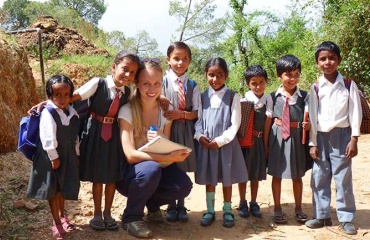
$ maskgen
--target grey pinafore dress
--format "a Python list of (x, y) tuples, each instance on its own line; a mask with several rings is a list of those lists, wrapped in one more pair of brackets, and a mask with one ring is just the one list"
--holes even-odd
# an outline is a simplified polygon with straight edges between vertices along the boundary
[[(34, 160), (30, 175), (26, 197), (29, 198), (33, 198), (49, 200), (50, 199), (60, 192), (65, 200), (78, 200), (78, 197), (80, 185), (78, 167), (78, 158), (75, 149), (79, 125), (79, 120), (77, 115), (72, 117), (68, 126), (64, 126), (61, 121), (59, 114), (56, 111), (53, 116), (57, 126), (56, 137), (58, 144), (57, 150), (60, 162), (60, 167), (55, 170), (52, 169), (51, 162), (47, 154), (43, 149), (41, 141), (38, 145), (34, 158)], [(43, 111), (48, 111), (44, 109)]]
[[(186, 120), (182, 122), (178, 120), (173, 120), (171, 128), (171, 135), (170, 139), (175, 142), (186, 146), (192, 149), (192, 151), (185, 161), (176, 163), (180, 169), (186, 172), (196, 172), (196, 154), (198, 146), (198, 142), (194, 138), (194, 132), (195, 134), (194, 126), (196, 119), (194, 120)], [(162, 93), (175, 105), (173, 106), (178, 106), (178, 93), (174, 91), (172, 84), (165, 76), (163, 79), (163, 86)], [(193, 106), (192, 102), (193, 96), (193, 90), (197, 84), (194, 80), (188, 79), (187, 82), (186, 89), (187, 89), (185, 97), (186, 101), (186, 111), (191, 112)]]
[[(307, 149), (306, 145), (302, 144), (302, 128), (290, 128), (290, 136), (286, 141), (282, 139), (281, 132), (281, 126), (273, 124), (270, 132), (269, 139), (268, 173), (269, 175), (280, 178), (289, 179), (293, 179), (303, 177), (307, 169)], [(298, 96), (296, 104), (292, 105), (289, 105), (290, 109), (290, 122), (302, 122), (303, 120), (305, 102), (304, 101), (304, 97), (307, 96), (307, 92), (300, 90), (302, 97)], [(276, 100), (273, 109), (273, 118), (281, 118), (285, 101), (282, 95), (276, 95)], [(272, 96), (275, 93), (271, 93)]]
[[(101, 137), (102, 123), (95, 119), (88, 118), (84, 124), (81, 138), (80, 151), (80, 179), (83, 181), (89, 181), (95, 183), (100, 183), (104, 184), (117, 182), (123, 178), (124, 170), (126, 163), (126, 159), (124, 155), (120, 139), (117, 118), (118, 111), (114, 122), (112, 125), (112, 138), (106, 143)], [(94, 95), (90, 98), (91, 104), (89, 110), (100, 116), (106, 116), (113, 100), (110, 97), (110, 93), (105, 79), (100, 78), (98, 87)], [(125, 85), (125, 93), (121, 95), (119, 108), (128, 101), (130, 94), (130, 88)]]
[[(253, 138), (253, 146), (250, 148), (242, 148), (243, 153), (245, 160), (248, 172), (249, 181), (257, 181), (266, 180), (267, 175), (266, 170), (267, 172), (266, 165), (267, 161), (264, 150), (263, 136), (259, 137), (255, 136)], [(266, 116), (266, 104), (262, 108), (254, 110), (254, 130), (260, 132), (264, 132), (264, 127)]]
[[(247, 182), (248, 178), (248, 175), (245, 163), (241, 149), (236, 137), (229, 143), (216, 150), (208, 149), (202, 147), (198, 147), (197, 168), (195, 175), (195, 183), (203, 185), (209, 185), (216, 186), (219, 181), (221, 183), (226, 187), (230, 186), (235, 183)], [(202, 126), (204, 135), (212, 139), (223, 134), (222, 133), (231, 125), (231, 104), (230, 97), (231, 91), (228, 89), (224, 95), (220, 107), (216, 109), (211, 108), (210, 102), (207, 89), (202, 95), (202, 111), (203, 109), (202, 118)]]

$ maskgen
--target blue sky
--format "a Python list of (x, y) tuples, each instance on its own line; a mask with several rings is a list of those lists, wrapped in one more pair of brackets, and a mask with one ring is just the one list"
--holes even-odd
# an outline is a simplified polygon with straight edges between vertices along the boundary
[[(108, 32), (116, 30), (124, 32), (126, 37), (135, 36), (139, 31), (143, 30), (147, 31), (152, 38), (156, 39), (158, 46), (158, 50), (165, 53), (168, 46), (171, 42), (172, 35), (179, 36), (175, 31), (179, 24), (174, 17), (170, 17), (168, 13), (169, 5), (169, 0), (107, 0), (108, 7), (106, 12), (99, 23), (100, 28)], [(284, 14), (286, 7), (286, 5), (290, 3), (290, 0), (248, 0), (248, 5), (246, 6), (252, 10), (270, 10), (278, 14)], [(215, 15), (217, 17), (223, 16), (229, 9), (228, 4), (229, 0), (215, 0), (217, 7)], [(0, 0), (0, 6), (2, 6), (5, 0)], [(43, 2), (44, 0), (36, 0)]]

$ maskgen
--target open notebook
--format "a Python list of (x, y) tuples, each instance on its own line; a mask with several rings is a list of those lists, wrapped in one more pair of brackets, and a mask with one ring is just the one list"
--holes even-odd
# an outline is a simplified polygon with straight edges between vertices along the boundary
[[(192, 149), (180, 144), (179, 144), (167, 139), (160, 136), (157, 136), (157, 137), (153, 139), (138, 149), (140, 151), (149, 153), (164, 154), (168, 154), (172, 152), (177, 150), (181, 150), (185, 149), (189, 151), (192, 151)], [(165, 167), (171, 164), (173, 162), (163, 162), (159, 164), (161, 167)]]

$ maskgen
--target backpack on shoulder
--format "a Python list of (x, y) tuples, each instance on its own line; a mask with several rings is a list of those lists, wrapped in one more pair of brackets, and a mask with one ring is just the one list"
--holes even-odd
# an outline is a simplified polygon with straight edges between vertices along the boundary
[[(26, 158), (32, 161), (38, 145), (40, 140), (39, 129), (41, 112), (34, 111), (32, 115), (23, 117), (20, 122), (20, 126), (18, 136), (18, 150), (24, 154)], [(56, 111), (53, 107), (49, 105), (45, 105), (44, 108), (46, 108), (53, 117)]]

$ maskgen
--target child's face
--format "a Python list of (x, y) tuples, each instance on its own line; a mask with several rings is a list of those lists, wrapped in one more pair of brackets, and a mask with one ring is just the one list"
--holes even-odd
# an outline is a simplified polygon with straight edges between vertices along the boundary
[(160, 96), (162, 88), (162, 74), (159, 70), (145, 68), (140, 73), (138, 81), (136, 85), (140, 92), (141, 100), (145, 100), (154, 101)]
[(214, 66), (209, 67), (206, 74), (207, 80), (210, 86), (216, 91), (222, 88), (228, 76), (228, 74), (224, 72), (224, 70), (220, 67), (216, 65)]
[(285, 90), (289, 92), (290, 92), (294, 91), (300, 79), (300, 75), (301, 73), (299, 69), (294, 70), (289, 72), (285, 72), (281, 75), (277, 77), (282, 81), (282, 84)]
[(167, 57), (167, 62), (170, 67), (178, 77), (184, 75), (187, 70), (190, 63), (190, 57), (185, 49), (181, 49), (175, 48), (170, 55), (170, 57)]
[(71, 90), (69, 85), (65, 83), (56, 83), (52, 85), (53, 93), (51, 97), (51, 99), (55, 105), (59, 108), (63, 110), (65, 110), (69, 103), (71, 98)]
[(248, 86), (253, 93), (258, 97), (262, 97), (266, 88), (267, 84), (267, 82), (265, 78), (261, 76), (255, 76), (250, 79)]
[(319, 53), (317, 61), (317, 65), (320, 69), (325, 75), (329, 75), (336, 74), (338, 66), (339, 66), (341, 62), (341, 58), (337, 56), (334, 52), (330, 51), (321, 51)]
[(136, 75), (139, 68), (139, 66), (136, 62), (129, 59), (124, 58), (118, 65), (114, 64), (112, 66), (113, 80), (116, 86), (120, 87), (131, 84), (135, 78)]

